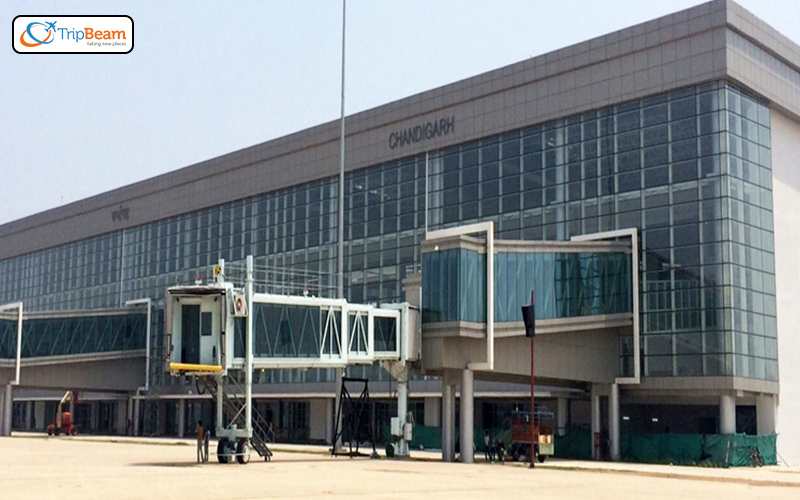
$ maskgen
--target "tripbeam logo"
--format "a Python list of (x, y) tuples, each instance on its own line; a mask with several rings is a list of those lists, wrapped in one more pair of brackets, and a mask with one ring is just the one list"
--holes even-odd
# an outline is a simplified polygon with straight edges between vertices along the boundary
[(57, 54), (108, 53), (125, 54), (133, 51), (134, 41), (134, 31), (133, 20), (129, 16), (122, 15), (118, 16), (17, 16), (12, 23), (12, 44), (15, 51), (20, 54)]
[[(20, 36), (19, 42), (26, 47), (36, 47), (45, 44), (52, 43), (55, 38), (55, 26), (56, 22), (49, 23), (31, 22), (27, 26), (25, 31)], [(46, 35), (43, 40), (38, 39), (31, 30), (40, 32), (43, 30), (39, 26), (44, 28)], [(36, 33), (41, 37), (41, 33)], [(28, 39), (26, 42), (26, 35)]]

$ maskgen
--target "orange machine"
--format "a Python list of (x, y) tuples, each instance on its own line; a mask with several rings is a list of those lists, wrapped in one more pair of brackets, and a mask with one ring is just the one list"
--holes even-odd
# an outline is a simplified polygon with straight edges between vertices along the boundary
[(532, 426), (530, 412), (516, 411), (512, 413), (511, 422), (511, 443), (508, 450), (509, 456), (516, 462), (522, 457), (531, 461), (531, 432), (533, 432), (534, 449), (535, 455), (539, 462), (544, 462), (547, 456), (554, 454), (554, 414), (538, 406), (534, 414), (534, 420)]
[(63, 410), (63, 406), (67, 401), (71, 399), (73, 403), (77, 403), (77, 392), (67, 391), (59, 402), (55, 417), (54, 423), (49, 425), (47, 429), (48, 435), (58, 435), (62, 434), (67, 435), (77, 435), (77, 427), (73, 424), (72, 415), (69, 411), (65, 412)]

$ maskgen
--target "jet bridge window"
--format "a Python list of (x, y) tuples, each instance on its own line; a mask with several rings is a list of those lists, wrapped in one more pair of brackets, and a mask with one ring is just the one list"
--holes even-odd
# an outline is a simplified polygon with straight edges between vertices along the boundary
[(397, 319), (392, 317), (382, 317), (376, 316), (374, 319), (374, 340), (375, 344), (374, 349), (377, 352), (390, 352), (397, 351)]

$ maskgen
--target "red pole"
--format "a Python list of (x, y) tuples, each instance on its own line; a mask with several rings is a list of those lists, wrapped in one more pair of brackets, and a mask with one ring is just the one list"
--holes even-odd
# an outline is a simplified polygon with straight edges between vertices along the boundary
[[(530, 421), (530, 441), (531, 439), (530, 448), (530, 468), (535, 468), (535, 462), (535, 414), (534, 379), (534, 337), (530, 337), (531, 376), (530, 383), (531, 398)], [(531, 294), (531, 306), (534, 306), (534, 292), (532, 289)]]

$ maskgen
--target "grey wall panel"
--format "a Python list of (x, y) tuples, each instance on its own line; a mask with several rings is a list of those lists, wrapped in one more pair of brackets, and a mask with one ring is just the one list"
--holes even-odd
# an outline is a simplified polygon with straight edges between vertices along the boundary
[[(20, 376), (20, 387), (43, 389), (59, 389), (63, 390), (74, 389), (85, 391), (116, 391), (133, 392), (139, 387), (144, 385), (145, 365), (144, 356), (136, 358), (124, 358), (111, 360), (95, 361), (69, 362), (31, 366), (22, 366)], [(13, 369), (0, 369), (0, 381), (11, 380), (7, 377), (13, 377)]]
[[(619, 375), (619, 337), (617, 331), (600, 331), (570, 332), (537, 336), (535, 347), (535, 364), (536, 376), (555, 381), (610, 383)], [(447, 369), (462, 369), (470, 362), (484, 361), (486, 357), (486, 345), (484, 339), (462, 338), (428, 338), (423, 341), (424, 370), (436, 372)], [(507, 375), (530, 376), (530, 339), (523, 337), (511, 337), (495, 339), (495, 372)]]
[(727, 31), (727, 61), (729, 77), (748, 87), (754, 91), (769, 98), (777, 108), (795, 118), (800, 117), (800, 68), (788, 60), (773, 53), (764, 45), (746, 37), (739, 32), (731, 29)]

